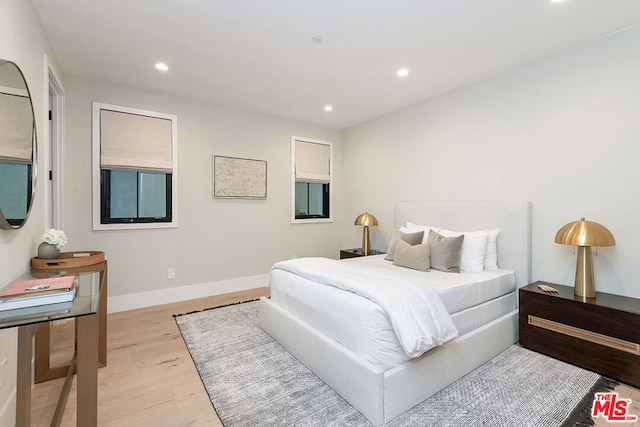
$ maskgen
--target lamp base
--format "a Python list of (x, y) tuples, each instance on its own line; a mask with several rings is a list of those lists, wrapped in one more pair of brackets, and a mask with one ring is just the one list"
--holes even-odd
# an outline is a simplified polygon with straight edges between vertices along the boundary
[(365, 256), (369, 255), (370, 249), (369, 226), (364, 226), (363, 229), (362, 251), (362, 252), (364, 256)]
[(591, 248), (588, 246), (578, 246), (578, 250), (575, 281), (574, 295), (583, 298), (596, 298)]

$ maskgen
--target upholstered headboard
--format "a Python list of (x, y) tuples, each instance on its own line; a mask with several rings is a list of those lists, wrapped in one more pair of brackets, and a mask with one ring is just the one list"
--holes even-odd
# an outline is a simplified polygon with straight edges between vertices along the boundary
[(498, 259), (498, 267), (515, 271), (518, 288), (530, 283), (530, 201), (423, 201), (421, 202), (400, 202), (396, 204), (395, 213), (395, 223), (396, 229), (405, 225), (407, 221), (417, 224), (435, 226), (457, 231), (473, 231), (497, 228), (501, 230), (497, 241)]

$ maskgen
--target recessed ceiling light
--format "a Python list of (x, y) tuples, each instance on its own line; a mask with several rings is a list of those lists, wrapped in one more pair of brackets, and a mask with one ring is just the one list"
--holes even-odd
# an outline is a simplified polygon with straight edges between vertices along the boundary
[(161, 63), (155, 63), (155, 68), (161, 71), (168, 71), (169, 67), (164, 63), (159, 62)]
[(313, 36), (311, 40), (315, 43), (319, 44), (323, 42), (323, 37), (319, 35), (315, 35), (317, 36)]
[(324, 111), (329, 112), (333, 111), (333, 107), (331, 105), (327, 105), (324, 107)]
[(564, 0), (549, 0), (553, 3), (559, 3), (563, 1)]
[(404, 68), (400, 68), (396, 73), (398, 77), (405, 77), (407, 76), (409, 72), (408, 69)]

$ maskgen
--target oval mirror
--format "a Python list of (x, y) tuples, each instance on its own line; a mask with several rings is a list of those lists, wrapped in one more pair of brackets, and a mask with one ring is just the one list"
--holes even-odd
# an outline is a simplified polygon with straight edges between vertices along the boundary
[(0, 59), (0, 229), (13, 229), (20, 228), (26, 222), (34, 197), (37, 164), (36, 160), (37, 148), (35, 121), (29, 90), (23, 75), (18, 66), (13, 62)]

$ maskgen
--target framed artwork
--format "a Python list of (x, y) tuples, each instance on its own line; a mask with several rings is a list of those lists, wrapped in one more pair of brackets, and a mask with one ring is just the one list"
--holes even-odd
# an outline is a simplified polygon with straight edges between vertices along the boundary
[(213, 155), (213, 198), (234, 198), (263, 199), (267, 199), (267, 161)]

